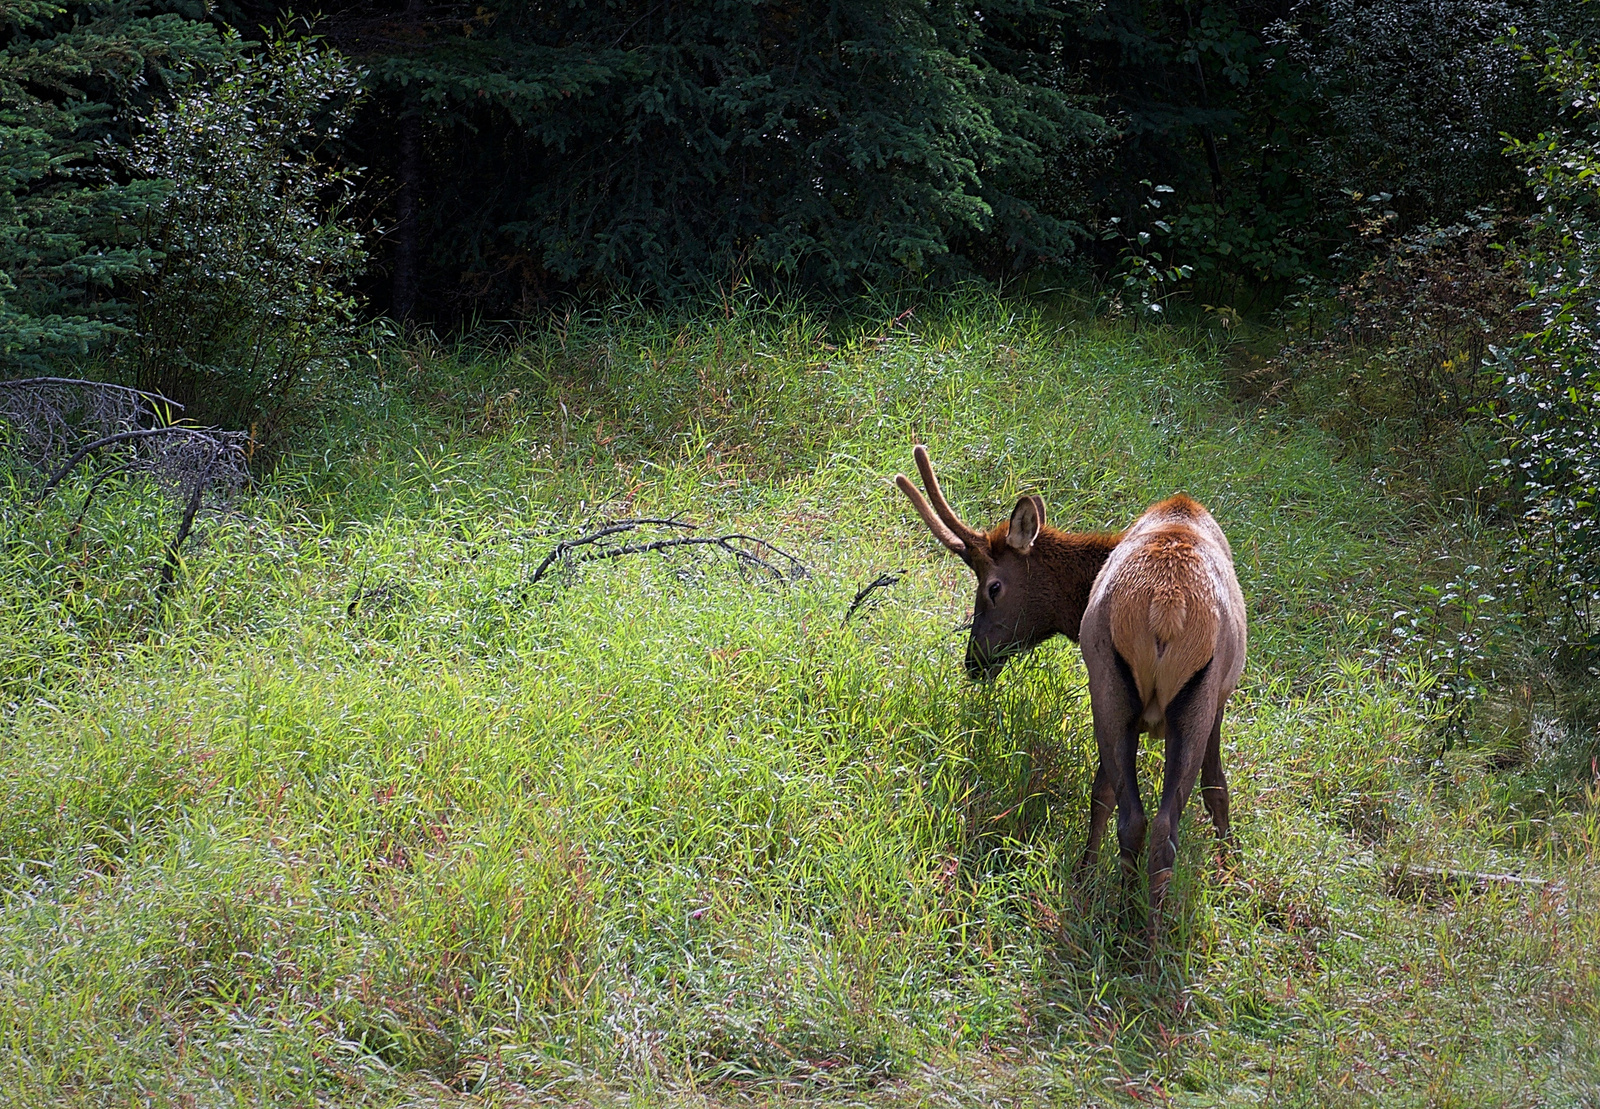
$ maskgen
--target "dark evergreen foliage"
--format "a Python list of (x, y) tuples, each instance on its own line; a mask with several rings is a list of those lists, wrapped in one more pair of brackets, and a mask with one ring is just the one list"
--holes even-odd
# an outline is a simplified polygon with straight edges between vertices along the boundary
[[(1501, 131), (1533, 133), (1551, 119), (1552, 104), (1498, 39), (1508, 25), (1580, 35), (1600, 27), (1600, 13), (1575, 0), (1102, 0), (1011, 0), (973, 5), (865, 0), (812, 4), (759, 0), (549, 4), (502, 0), (472, 7), (426, 0), (363, 0), (324, 25), (331, 39), (370, 68), (371, 108), (353, 136), (360, 161), (388, 180), (378, 221), (391, 227), (381, 284), (397, 315), (507, 314), (586, 284), (664, 294), (768, 279), (792, 287), (849, 289), (977, 272), (994, 278), (1067, 259), (1078, 244), (1099, 240), (1097, 261), (1112, 266), (1135, 229), (1155, 233), (1166, 265), (1189, 264), (1202, 279), (1275, 285), (1323, 267), (1348, 243), (1356, 198), (1386, 191), (1407, 226), (1459, 220), (1469, 207), (1517, 201), (1515, 169), (1499, 152)], [(1173, 186), (1175, 193), (1152, 213), (1143, 181)], [(236, 20), (266, 21), (271, 10), (241, 12)]]
[(558, 5), (506, 1), (471, 11), (429, 3), (344, 17), (329, 26), (329, 37), (369, 65), (379, 107), (362, 154), (396, 180), (394, 276), (397, 310), (410, 309), (420, 287), (431, 304), (448, 295), (495, 313), (547, 295), (560, 283), (592, 281), (669, 293), (769, 276), (808, 286), (850, 287), (965, 272), (974, 253), (1015, 266), (1067, 257), (1077, 232), (1073, 177), (1103, 124), (1078, 102), (1054, 58), (1070, 14), (1034, 0), (1013, 0), (974, 7), (897, 0), (853, 0), (824, 4), (705, 0)]
[[(351, 129), (342, 164), (365, 183), (371, 219), (385, 232), (368, 287), (375, 309), (446, 322), (523, 313), (575, 289), (604, 288), (662, 296), (744, 286), (845, 290), (940, 282), (973, 273), (995, 278), (1066, 261), (1086, 242), (1100, 265), (1136, 275), (1157, 269), (1225, 286), (1283, 287), (1294, 278), (1346, 265), (1364, 198), (1384, 194), (1402, 229), (1457, 223), (1469, 208), (1530, 209), (1500, 134), (1534, 134), (1554, 123), (1559, 107), (1499, 38), (1508, 26), (1581, 38), (1600, 28), (1600, 10), (1576, 0), (1001, 0), (962, 7), (942, 0), (716, 0), (444, 3), (433, 0), (355, 0), (319, 28), (366, 71), (367, 107)], [(172, 71), (224, 46), (195, 11), (158, 13), (125, 0), (59, 7), (13, 3), (0, 69), (4, 119), (0, 336), (14, 362), (85, 350), (113, 327), (127, 290), (160, 252), (137, 231), (163, 183), (129, 180), (101, 140), (129, 141), (130, 103), (168, 97)], [(254, 37), (288, 12), (269, 0), (223, 0), (209, 16)]]

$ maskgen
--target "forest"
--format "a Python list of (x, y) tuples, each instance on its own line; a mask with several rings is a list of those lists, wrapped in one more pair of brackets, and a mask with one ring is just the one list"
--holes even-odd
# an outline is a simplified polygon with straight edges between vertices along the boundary
[[(1600, 10), (1585, 0), (836, 0), (355, 1), (319, 14), (264, 0), (0, 0), (0, 1103), (22, 1105), (1591, 1105), (1600, 1083), (1600, 348)], [(968, 652), (997, 596), (985, 569), (1027, 521), (1107, 536), (1178, 492), (1204, 505), (1231, 543), (1249, 646), (1219, 729), (1233, 833), (1213, 840), (1210, 786), (1194, 789), (1162, 877), (1087, 865), (1107, 665), (1073, 631), (989, 667)], [(1129, 755), (1153, 817), (1171, 752), (1147, 735)], [(905, 496), (925, 443), (950, 504)]]

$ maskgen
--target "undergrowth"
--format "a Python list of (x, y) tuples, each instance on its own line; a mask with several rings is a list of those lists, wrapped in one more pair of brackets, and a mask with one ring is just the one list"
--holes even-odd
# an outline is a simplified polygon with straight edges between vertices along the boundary
[[(1216, 355), (1169, 330), (1132, 331), (977, 299), (891, 321), (833, 323), (788, 310), (739, 309), (682, 320), (629, 311), (566, 318), (534, 333), (453, 347), (422, 336), (389, 349), (368, 395), (305, 440), (232, 516), (210, 519), (173, 592), (151, 590), (162, 530), (157, 503), (105, 496), (76, 533), (69, 499), (34, 509), (6, 500), (0, 782), (0, 1099), (9, 1104), (313, 1104), (774, 1101), (1402, 1105), (1591, 1105), (1600, 1071), (1600, 799), (1590, 735), (1534, 711), (1504, 715), (1501, 769), (1473, 743), (1439, 756), (1437, 675), (1391, 628), (1472, 552), (1451, 509), (1390, 496), (1309, 423), (1273, 419), (1227, 400)], [(1057, 526), (1112, 529), (1177, 488), (1205, 501), (1230, 535), (1250, 612), (1251, 660), (1223, 731), (1240, 851), (1219, 868), (1204, 820), (1185, 823), (1168, 937), (1151, 952), (1124, 935), (1112, 870), (1076, 884), (1094, 749), (1083, 669), (1072, 644), (1050, 643), (984, 686), (960, 676), (967, 571), (933, 542), (890, 482), (927, 441), (958, 509), (972, 522), (997, 520), (1022, 490), (1041, 493)], [(773, 585), (711, 556), (644, 554), (530, 577), (552, 545), (611, 517), (671, 515), (769, 538), (809, 563), (808, 579)], [(1416, 867), (1550, 879), (1549, 885), (1401, 882)], [(904, 575), (846, 623), (855, 591), (885, 571)], [(1146, 745), (1142, 781), (1159, 781), (1159, 752)]]

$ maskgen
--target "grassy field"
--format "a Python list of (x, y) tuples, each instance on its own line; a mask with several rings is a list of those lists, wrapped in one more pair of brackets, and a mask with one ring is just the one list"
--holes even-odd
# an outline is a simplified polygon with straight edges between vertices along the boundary
[[(1389, 629), (1489, 541), (1447, 508), (1387, 490), (1309, 426), (1229, 401), (1220, 354), (1196, 339), (977, 299), (890, 325), (741, 311), (689, 321), (597, 315), (487, 347), (392, 346), (380, 375), (231, 514), (209, 519), (171, 594), (152, 596), (162, 532), (154, 501), (109, 497), (75, 537), (65, 508), (37, 513), (8, 500), (0, 612), (0, 1102), (8, 1105), (715, 1104), (1600, 1106), (1600, 796), (1593, 736), (1503, 705), (1478, 741), (1440, 757), (1431, 676)], [(1251, 616), (1251, 661), (1223, 732), (1240, 851), (1220, 870), (1199, 804), (1186, 817), (1168, 937), (1151, 951), (1122, 931), (1114, 867), (1076, 885), (1094, 750), (1083, 668), (1071, 643), (1050, 643), (984, 686), (961, 676), (969, 573), (934, 542), (890, 482), (927, 441), (959, 512), (985, 525), (1037, 490), (1058, 526), (1115, 529), (1176, 488), (1202, 499), (1230, 534)], [(810, 576), (777, 583), (716, 552), (638, 555), (532, 574), (554, 543), (614, 517), (668, 515), (765, 538), (803, 559)], [(1394, 877), (1420, 866), (1554, 879), (1549, 885)], [(845, 623), (856, 590), (886, 571), (905, 575)], [(1158, 781), (1159, 752), (1146, 745), (1143, 781)]]

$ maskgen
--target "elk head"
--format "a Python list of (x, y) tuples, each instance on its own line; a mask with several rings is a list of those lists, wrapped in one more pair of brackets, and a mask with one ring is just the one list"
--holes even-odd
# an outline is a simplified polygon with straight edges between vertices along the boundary
[(928, 500), (905, 475), (897, 475), (895, 480), (939, 542), (967, 563), (978, 580), (973, 619), (965, 662), (969, 678), (993, 679), (1008, 659), (1055, 635), (1064, 633), (1076, 641), (1089, 589), (1117, 537), (1067, 535), (1045, 526), (1045, 505), (1038, 496), (1026, 495), (1018, 499), (1009, 519), (985, 534), (964, 524), (945, 501), (924, 445), (914, 446), (914, 458), (928, 494)]

